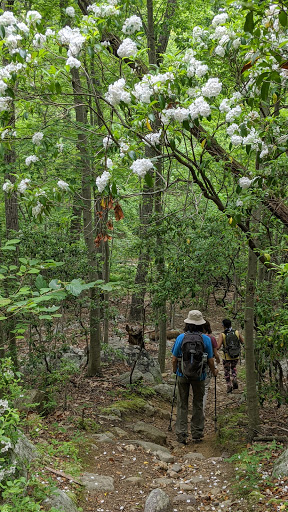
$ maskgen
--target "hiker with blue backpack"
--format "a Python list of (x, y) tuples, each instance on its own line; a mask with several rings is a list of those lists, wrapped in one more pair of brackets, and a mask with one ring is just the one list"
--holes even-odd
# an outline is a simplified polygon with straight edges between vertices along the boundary
[(223, 346), (223, 360), (224, 374), (227, 386), (227, 393), (231, 393), (234, 389), (238, 389), (237, 372), (237, 366), (241, 353), (241, 344), (244, 344), (244, 340), (241, 334), (236, 330), (232, 329), (231, 322), (229, 319), (224, 319), (222, 323), (224, 330), (218, 337), (218, 350)]
[(190, 387), (191, 385), (193, 394), (192, 403), (191, 432), (193, 441), (198, 442), (203, 438), (204, 422), (203, 399), (205, 392), (205, 381), (207, 364), (210, 369), (212, 374), (216, 377), (219, 371), (215, 368), (211, 341), (209, 337), (203, 333), (203, 327), (206, 323), (200, 311), (196, 310), (192, 310), (184, 321), (185, 325), (184, 333), (180, 334), (176, 339), (172, 351), (172, 360), (173, 372), (176, 373), (177, 385), (177, 408), (176, 431), (178, 443), (187, 444), (188, 430), (188, 408)]

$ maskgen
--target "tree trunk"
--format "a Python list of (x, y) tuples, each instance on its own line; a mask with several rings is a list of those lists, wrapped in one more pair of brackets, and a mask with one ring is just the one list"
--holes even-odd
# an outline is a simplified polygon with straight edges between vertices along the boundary
[[(78, 140), (77, 145), (80, 155), (82, 167), (82, 194), (84, 206), (83, 207), (83, 226), (85, 242), (88, 254), (89, 274), (89, 279), (93, 281), (98, 279), (96, 252), (94, 244), (94, 237), (92, 207), (91, 184), (91, 174), (89, 162), (89, 150), (87, 141), (84, 132), (78, 129)], [(90, 322), (90, 342), (89, 351), (88, 376), (94, 376), (101, 373), (101, 361), (100, 357), (101, 347), (100, 305), (100, 299), (98, 290), (90, 289), (90, 298), (91, 302), (89, 318)], [(76, 119), (79, 128), (84, 127), (87, 123), (87, 114), (86, 107), (82, 100), (82, 91), (80, 75), (78, 69), (74, 68), (71, 70)]]
[(245, 324), (244, 330), (245, 344), (245, 357), (246, 379), (247, 405), (249, 436), (251, 440), (258, 431), (260, 421), (259, 416), (257, 384), (257, 377), (255, 365), (254, 334), (254, 311), (255, 289), (257, 270), (257, 258), (253, 252), (249, 247), (248, 268), (246, 283), (245, 316), (244, 322)]

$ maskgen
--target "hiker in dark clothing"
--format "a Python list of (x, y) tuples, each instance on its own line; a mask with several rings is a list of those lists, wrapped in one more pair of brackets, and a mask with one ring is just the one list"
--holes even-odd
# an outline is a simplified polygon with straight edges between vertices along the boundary
[[(223, 354), (224, 352), (223, 360), (224, 374), (227, 386), (227, 393), (231, 393), (233, 389), (238, 389), (237, 374), (237, 365), (239, 360), (241, 347), (239, 343), (244, 344), (244, 340), (241, 334), (237, 330), (233, 330), (229, 319), (224, 319), (222, 323), (224, 330), (218, 337), (218, 351), (223, 345)], [(230, 346), (234, 345), (233, 350)]]
[[(215, 360), (216, 360), (217, 364), (220, 364), (220, 358), (218, 353), (217, 344), (216, 338), (213, 336), (212, 331), (210, 324), (210, 323), (207, 319), (206, 322), (203, 326), (203, 332), (210, 338), (212, 346), (212, 348)], [(207, 375), (205, 381), (205, 392), (203, 402), (203, 409), (205, 412), (209, 387), (212, 375), (210, 370), (208, 367)]]
[(176, 338), (172, 351), (173, 356), (172, 359), (173, 371), (177, 376), (177, 409), (176, 432), (178, 442), (187, 444), (188, 428), (188, 405), (190, 386), (192, 387), (193, 393), (191, 427), (192, 439), (197, 442), (203, 438), (204, 423), (203, 400), (205, 389), (205, 383), (206, 373), (205, 366), (200, 368), (200, 376), (195, 378), (188, 378), (184, 376), (182, 372), (183, 368), (179, 369), (179, 359), (183, 354), (182, 349), (184, 345), (183, 341), (185, 337), (185, 333), (197, 334), (204, 349), (202, 353), (206, 355), (206, 359), (209, 367), (213, 375), (217, 376), (218, 370), (215, 368), (212, 347), (210, 338), (203, 334), (203, 326), (205, 323), (201, 312), (197, 310), (189, 311), (188, 318), (184, 319), (185, 325), (185, 332), (181, 334)]

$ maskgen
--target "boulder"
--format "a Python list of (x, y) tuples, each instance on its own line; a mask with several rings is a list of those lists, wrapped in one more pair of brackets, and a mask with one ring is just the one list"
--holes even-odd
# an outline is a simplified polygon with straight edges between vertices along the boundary
[(63, 491), (59, 489), (57, 489), (53, 495), (48, 497), (43, 501), (42, 506), (44, 510), (49, 511), (52, 507), (55, 511), (56, 508), (59, 512), (78, 512), (78, 508), (75, 504), (73, 500)]
[(281, 455), (279, 458), (277, 458), (274, 464), (274, 468), (272, 474), (273, 478), (283, 477), (287, 477), (288, 475), (288, 449), (286, 449)]
[(174, 391), (174, 387), (173, 385), (163, 384), (159, 384), (155, 386), (154, 385), (154, 389), (163, 399), (171, 401), (173, 398)]
[(81, 480), (86, 489), (91, 492), (104, 491), (114, 491), (114, 480), (112, 477), (90, 473), (83, 473)]
[(23, 395), (15, 401), (15, 407), (21, 412), (36, 411), (37, 413), (41, 413), (45, 411), (46, 397), (47, 399), (45, 392), (37, 389), (31, 389), (27, 390), (24, 390)]
[(148, 496), (145, 503), (144, 512), (172, 512), (172, 504), (171, 504), (169, 496), (161, 489), (157, 488), (152, 491), (151, 492)]
[(164, 445), (166, 444), (167, 437), (165, 433), (157, 428), (151, 425), (141, 421), (139, 422), (138, 422), (132, 426), (134, 431), (142, 434), (148, 439), (157, 444)]

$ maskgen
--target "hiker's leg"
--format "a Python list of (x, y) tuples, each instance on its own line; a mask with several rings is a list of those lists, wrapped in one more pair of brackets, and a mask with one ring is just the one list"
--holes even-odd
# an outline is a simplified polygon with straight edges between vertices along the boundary
[(208, 373), (204, 382), (205, 382), (205, 392), (203, 400), (203, 411), (205, 414), (205, 409), (207, 401), (208, 392), (211, 379), (211, 377)]
[(231, 367), (232, 379), (233, 389), (238, 389), (237, 374), (237, 367), (238, 359), (236, 360), (231, 361)]
[(186, 437), (188, 433), (188, 403), (190, 383), (185, 377), (179, 377), (178, 375), (177, 382), (177, 410), (176, 429), (176, 433), (177, 437)]
[(231, 361), (229, 360), (223, 360), (224, 374), (227, 386), (227, 391), (228, 393), (232, 391), (232, 386), (230, 378), (230, 367)]
[(203, 400), (205, 392), (205, 381), (192, 381), (193, 398), (192, 407), (191, 429), (192, 437), (195, 439), (203, 437), (204, 422)]

